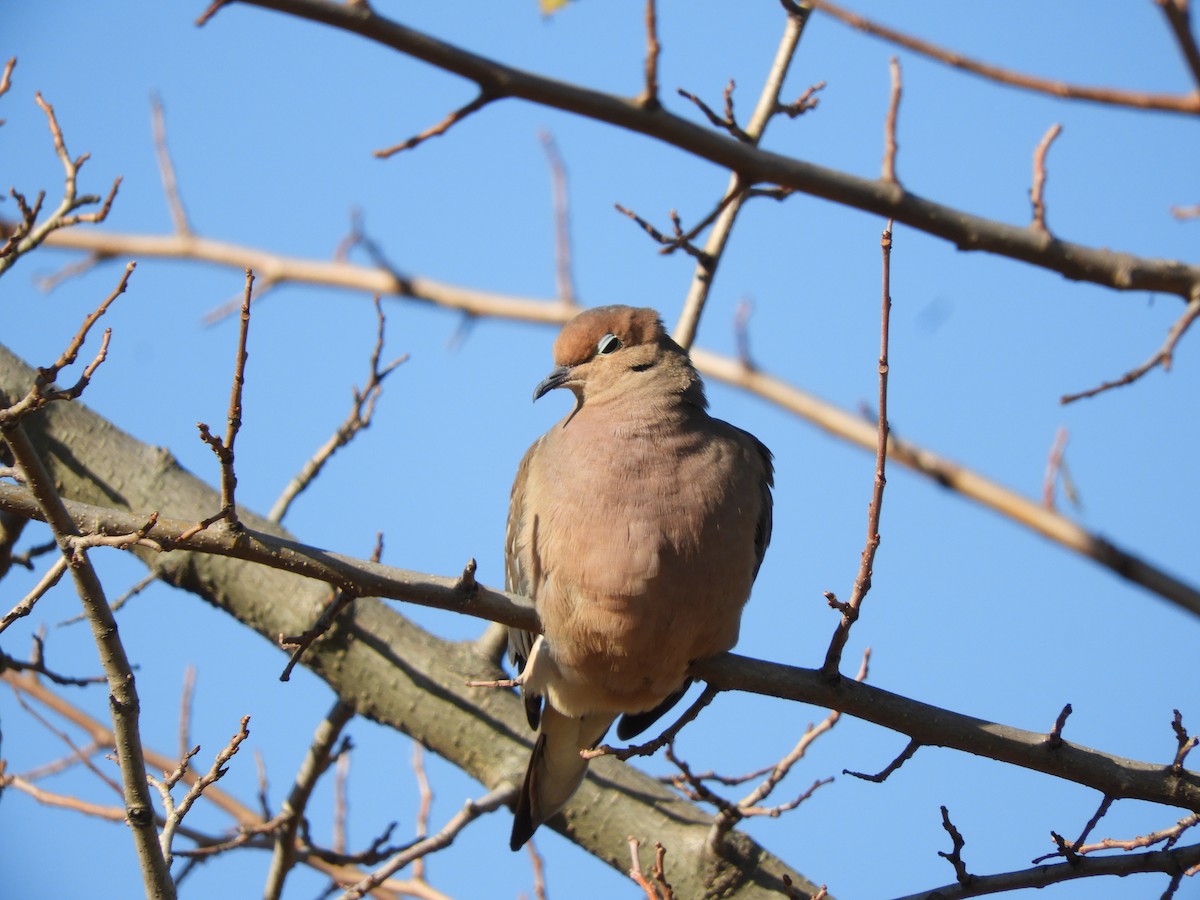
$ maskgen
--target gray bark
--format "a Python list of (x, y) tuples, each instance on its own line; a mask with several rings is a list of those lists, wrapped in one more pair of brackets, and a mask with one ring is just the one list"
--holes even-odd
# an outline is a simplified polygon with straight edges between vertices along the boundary
[[(421, 629), (379, 599), (358, 598), (332, 631), (307, 651), (303, 662), (360, 714), (408, 734), (490, 788), (521, 780), (532, 738), (519, 701), (511, 691), (467, 688), (466, 680), (500, 677), (494, 664), (472, 645), (445, 641)], [(743, 835), (734, 833), (727, 860), (716, 860), (704, 848), (713, 817), (633, 767), (608, 757), (592, 761), (591, 773), (562, 818), (549, 823), (586, 850), (624, 873), (629, 865), (628, 836), (633, 835), (649, 846), (660, 840), (667, 848), (667, 877), (680, 897), (714, 896), (748, 898), (788, 895), (783, 878), (791, 879), (793, 896), (806, 896), (817, 888), (809, 881)], [(22, 422), (66, 499), (104, 507), (197, 522), (219, 510), (219, 493), (182, 468), (167, 450), (139, 442), (78, 402), (52, 404)], [(300, 634), (314, 623), (330, 593), (326, 583), (236, 558), (205, 553), (134, 551), (165, 581), (206, 600), (275, 644), (278, 634)], [(21, 396), (33, 382), (34, 371), (0, 345), (0, 395)], [(249, 529), (286, 538), (287, 532), (244, 509), (238, 515)]]

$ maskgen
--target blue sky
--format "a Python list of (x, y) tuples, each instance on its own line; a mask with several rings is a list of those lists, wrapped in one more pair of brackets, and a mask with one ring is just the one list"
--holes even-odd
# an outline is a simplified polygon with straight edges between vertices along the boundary
[[(98, 193), (125, 177), (106, 230), (164, 234), (172, 228), (153, 155), (148, 96), (161, 95), (184, 202), (199, 234), (294, 256), (330, 259), (356, 208), (398, 269), (461, 285), (549, 300), (554, 294), (553, 216), (540, 130), (554, 135), (570, 177), (575, 279), (582, 303), (652, 305), (674, 322), (692, 272), (686, 256), (666, 257), (612, 205), (619, 202), (664, 227), (670, 209), (695, 222), (723, 191), (728, 173), (638, 136), (513, 100), (495, 104), (420, 149), (381, 162), (370, 153), (424, 129), (473, 96), (472, 85), (354, 37), (272, 13), (232, 5), (201, 30), (191, 24), (203, 3), (9, 4), (0, 13), (0, 55), (19, 57), (12, 90), (0, 100), (2, 186), (55, 197), (62, 179), (33, 91), (53, 102), (72, 154), (91, 152), (80, 187)], [(1156, 350), (1181, 308), (1178, 299), (1085, 286), (1019, 263), (966, 252), (898, 225), (893, 260), (891, 411), (895, 432), (1035, 498), (1057, 428), (1069, 429), (1068, 462), (1082, 498), (1078, 521), (1191, 582), (1200, 581), (1190, 517), (1197, 494), (1197, 347), (1185, 337), (1170, 373), (1065, 409), (1057, 397), (1119, 375)], [(917, 699), (1024, 729), (1045, 730), (1069, 700), (1069, 739), (1137, 760), (1170, 761), (1172, 709), (1198, 730), (1195, 618), (897, 466), (889, 478), (873, 589), (846, 658), (873, 647), (872, 683)], [(450, 575), (475, 556), (481, 582), (500, 585), (508, 486), (524, 448), (567, 410), (567, 396), (527, 399), (550, 366), (551, 328), (487, 320), (465, 325), (456, 313), (388, 300), (388, 354), (412, 357), (391, 379), (372, 428), (334, 461), (285, 522), (302, 541), (364, 556), (383, 530), (388, 564)], [(1193, 260), (1200, 221), (1176, 222), (1168, 207), (1197, 202), (1194, 123), (1181, 116), (1100, 108), (1001, 88), (904, 52), (898, 175), (913, 192), (1004, 222), (1027, 223), (1032, 150), (1053, 122), (1064, 126), (1049, 155), (1048, 224), (1063, 239), (1159, 257)], [(842, 899), (899, 895), (952, 881), (938, 807), (945, 803), (967, 840), (966, 862), (979, 875), (1020, 868), (1050, 848), (1049, 830), (1075, 835), (1101, 799), (1089, 789), (950, 751), (925, 749), (882, 786), (840, 776), (842, 769), (878, 771), (904, 747), (905, 737), (846, 718), (790, 777), (781, 801), (828, 774), (839, 777), (796, 812), (749, 827), (758, 840)], [(697, 344), (733, 353), (736, 305), (752, 301), (751, 350), (761, 367), (849, 410), (875, 401), (880, 219), (801, 196), (748, 205), (722, 262)], [(776, 452), (776, 537), (746, 613), (739, 653), (817, 667), (835, 623), (821, 592), (849, 594), (862, 544), (874, 460), (751, 396), (710, 384), (713, 412), (753, 432)], [(85, 396), (89, 406), (215, 484), (218, 470), (194, 423), (223, 421), (236, 334), (232, 320), (207, 327), (203, 316), (241, 291), (240, 272), (200, 264), (144, 260), (104, 322), (114, 330), (109, 358)], [(308, 674), (278, 684), (281, 654), (194, 598), (155, 587), (122, 612), (121, 629), (139, 669), (147, 744), (173, 753), (179, 689), (186, 665), (199, 669), (193, 734), (209, 760), (247, 712), (278, 803), (333, 696)], [(345, 414), (352, 384), (362, 384), (375, 325), (369, 296), (327, 289), (280, 287), (255, 308), (243, 429), (238, 442), (239, 501), (262, 512)], [(1064, 80), (1182, 93), (1191, 83), (1154, 4), (1112, 4), (1083, 16), (1072, 3), (863, 2), (856, 9), (975, 56)], [(644, 38), (640, 3), (583, 1), (544, 21), (533, 3), (401, 5), (380, 0), (378, 11), (466, 48), (559, 79), (627, 95), (640, 91)], [(765, 147), (870, 178), (879, 173), (891, 47), (815, 15), (803, 40), (784, 94), (827, 80), (817, 111), (770, 125)], [(674, 111), (698, 116), (673, 90), (680, 86), (716, 104), (731, 77), (741, 113), (750, 112), (783, 27), (779, 4), (700, 2), (660, 9), (664, 101)], [(12, 791), (0, 801), (1, 876), (15, 896), (47, 888), (46, 845), (70, 848), (50, 874), (55, 896), (133, 897), (141, 883), (124, 829), (49, 810)], [(35, 282), (74, 258), (49, 249), (19, 263), (0, 284), (0, 340), (33, 364), (49, 363), (120, 275), (111, 264), (42, 294)], [(697, 767), (746, 772), (777, 759), (823, 711), (747, 696), (723, 696), (684, 734), (679, 748)], [(354, 721), (350, 842), (362, 846), (390, 820), (410, 829), (417, 808), (407, 737)], [(527, 858), (507, 852), (508, 812), (477, 822), (428, 867), (431, 883), (454, 897), (517, 896), (532, 890)], [(638, 896), (636, 887), (553, 834), (538, 835), (552, 897)], [(182, 896), (256, 896), (269, 859), (248, 852), (211, 862), (192, 877)], [(7, 693), (0, 696), (3, 753), (16, 772), (63, 752)], [(1121, 839), (1174, 824), (1180, 812), (1123, 801), (1097, 830)], [(73, 616), (77, 603), (65, 584), (2, 638), (5, 652), (20, 654), (33, 627)], [(1157, 896), (1166, 879), (1142, 875), (1055, 888), (1059, 898)], [(430, 759), (436, 828), (482, 787)], [(49, 657), (74, 674), (99, 668), (84, 627), (52, 628)], [(401, 610), (443, 637), (473, 637), (481, 624), (441, 612)], [(136, 562), (111, 552), (100, 559), (113, 596), (140, 577)], [(251, 801), (258, 786), (252, 754), (243, 752), (222, 785)], [(94, 781), (69, 775), (47, 786), (110, 802)], [(0, 599), (12, 606), (37, 575), (12, 574)], [(315, 833), (328, 828), (328, 785), (313, 802)], [(291, 896), (315, 896), (321, 879), (297, 872)], [(102, 691), (71, 696), (103, 716)], [(221, 817), (196, 811), (196, 826), (224, 827)]]

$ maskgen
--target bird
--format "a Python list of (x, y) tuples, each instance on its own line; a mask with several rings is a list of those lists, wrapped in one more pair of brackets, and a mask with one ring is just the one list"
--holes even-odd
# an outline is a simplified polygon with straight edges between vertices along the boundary
[(618, 716), (617, 737), (626, 741), (645, 730), (681, 698), (690, 685), (689, 665), (732, 649), (737, 641), (742, 613), (772, 535), (772, 453), (754, 436), (709, 414), (703, 384), (686, 351), (670, 337), (655, 309), (615, 305), (586, 309), (564, 325), (553, 346), (554, 369), (534, 388), (533, 401), (560, 387), (575, 395), (573, 410), (530, 446), (519, 465), (511, 493), (505, 548), (507, 590), (533, 599), (544, 633), (509, 628), (509, 655), (536, 740), (515, 805), (510, 845), (514, 852), (526, 843), (539, 826), (561, 810), (583, 781), (588, 765), (580, 752), (597, 746)]

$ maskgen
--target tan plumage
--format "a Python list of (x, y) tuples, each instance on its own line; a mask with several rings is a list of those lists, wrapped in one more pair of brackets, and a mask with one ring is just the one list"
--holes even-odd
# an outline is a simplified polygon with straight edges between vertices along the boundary
[(741, 612), (771, 536), (771, 453), (753, 436), (708, 414), (701, 381), (683, 349), (670, 339), (654, 310), (612, 306), (585, 311), (566, 325), (554, 345), (555, 370), (535, 389), (534, 400), (555, 387), (567, 387), (577, 396), (575, 409), (529, 448), (518, 469), (511, 496), (506, 549), (506, 586), (535, 600), (545, 638), (510, 629), (510, 656), (519, 668), (528, 719), (539, 732), (516, 809), (511, 846), (518, 850), (542, 823), (559, 811), (583, 779), (587, 765), (578, 752), (597, 744), (619, 714), (618, 736), (625, 740), (642, 731), (671, 706), (688, 686), (689, 663), (730, 650), (737, 640)]

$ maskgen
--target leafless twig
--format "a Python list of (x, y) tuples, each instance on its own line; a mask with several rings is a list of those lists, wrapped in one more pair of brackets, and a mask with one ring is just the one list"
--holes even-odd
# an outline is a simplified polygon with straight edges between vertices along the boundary
[(311, 794), (318, 780), (328, 767), (331, 753), (339, 735), (355, 714), (353, 707), (338, 699), (318, 727), (287, 798), (279, 811), (284, 817), (284, 825), (275, 833), (271, 864), (263, 894), (265, 898), (277, 899), (281, 894), (286, 876), (296, 862), (296, 837)]
[(238, 751), (241, 743), (249, 737), (248, 723), (250, 719), (248, 715), (242, 717), (239, 729), (215, 758), (208, 772), (192, 783), (182, 800), (176, 805), (170, 794), (170, 788), (181, 779), (188, 769), (190, 760), (199, 750), (198, 745), (184, 756), (175, 772), (165, 780), (160, 788), (160, 792), (166, 812), (165, 821), (160, 838), (162, 852), (169, 868), (172, 858), (172, 843), (177, 829), (196, 801), (208, 787), (224, 776), (227, 771), (226, 765)]
[(382, 393), (384, 379), (409, 358), (406, 353), (381, 368), (380, 360), (384, 342), (385, 319), (379, 296), (374, 299), (377, 321), (376, 341), (369, 360), (370, 371), (363, 388), (354, 387), (352, 391), (353, 401), (351, 409), (346, 418), (285, 488), (268, 513), (267, 518), (274, 522), (281, 522), (293, 502), (315, 479), (332, 456), (351, 441), (361, 431), (370, 426), (376, 404)]
[[(684, 348), (690, 349), (694, 343), (716, 271), (742, 204), (752, 191), (752, 181), (744, 180), (735, 167), (724, 192), (711, 217), (713, 227), (697, 260), (680, 315), (673, 331), (673, 337)], [(779, 113), (795, 117), (779, 99), (789, 69), (810, 14), (810, 9), (790, 2), (783, 2), (787, 17), (779, 45), (749, 121), (740, 131), (745, 143), (755, 147), (761, 139), (771, 119)], [(727, 117), (732, 121), (732, 97), (730, 93), (727, 97)], [(709, 222), (707, 218), (687, 240), (692, 241)]]
[(240, 528), (236, 507), (235, 492), (237, 481), (234, 467), (235, 457), (234, 444), (242, 422), (242, 394), (245, 378), (245, 365), (248, 357), (247, 346), (251, 298), (255, 275), (248, 267), (245, 272), (245, 284), (241, 311), (238, 343), (227, 417), (227, 427), (224, 439), (212, 434), (207, 423), (197, 423), (201, 438), (209, 445), (220, 462), (221, 472), (221, 505), (218, 513), (199, 524), (204, 528), (223, 520), (228, 528), (235, 530)]
[(1111, 389), (1132, 384), (1160, 365), (1164, 371), (1170, 371), (1175, 347), (1192, 324), (1200, 315), (1200, 290), (1198, 290), (1181, 315), (1171, 327), (1162, 346), (1143, 363), (1117, 379), (1104, 382), (1098, 386), (1087, 390), (1062, 396), (1060, 402), (1064, 405), (1078, 400), (1095, 396)]
[[(33, 207), (27, 206), (24, 197), (14, 188), (11, 193), (21, 209), (22, 217), (0, 251), (0, 275), (4, 274), (19, 258), (37, 247), (54, 231), (83, 223), (96, 223), (105, 221), (122, 180), (119, 176), (114, 182), (106, 199), (93, 195), (78, 195), (77, 190), (78, 171), (91, 155), (86, 153), (73, 159), (67, 151), (62, 133), (52, 106), (45, 101), (39, 92), (35, 96), (36, 102), (46, 115), (57, 155), (64, 169), (64, 193), (59, 205), (39, 226), (36, 222), (44, 194), (40, 194)], [(101, 204), (98, 210), (88, 213), (78, 212), (83, 207)], [(5, 70), (5, 81), (10, 73), (15, 60)]]
[(647, 109), (657, 109), (660, 105), (659, 95), (658, 62), (660, 47), (657, 30), (657, 17), (656, 0), (646, 0), (645, 17), (645, 24), (647, 35), (647, 48), (644, 66), (644, 84), (643, 93), (636, 99), (639, 105)]
[(338, 900), (352, 900), (363, 897), (376, 886), (414, 860), (450, 845), (463, 829), (482, 814), (492, 812), (515, 797), (516, 787), (510, 784), (504, 784), (489, 792), (477, 801), (468, 801), (460, 812), (450, 819), (439, 832), (399, 853), (381, 867), (340, 895)]
[(1046, 222), (1046, 208), (1044, 198), (1044, 192), (1046, 180), (1046, 157), (1050, 146), (1063, 130), (1061, 124), (1056, 123), (1049, 128), (1036, 148), (1033, 157), (1033, 177), (1030, 195), (1033, 212), (1032, 229), (1049, 236), (1049, 232)]
[(655, 861), (649, 874), (643, 873), (640, 861), (640, 841), (631, 835), (628, 839), (631, 857), (630, 877), (645, 893), (648, 900), (674, 900), (674, 890), (665, 877), (665, 847), (659, 842), (655, 843)]
[(1178, 94), (1161, 94), (1077, 85), (1057, 80), (1036, 77), (972, 59), (962, 54), (889, 28), (843, 8), (829, 0), (806, 0), (808, 5), (833, 17), (847, 25), (943, 63), (1000, 83), (1054, 96), (1141, 109), (1151, 109), (1192, 114), (1200, 113), (1200, 93)]
[(899, 184), (896, 173), (896, 160), (898, 145), (896, 136), (898, 111), (902, 90), (901, 72), (898, 58), (894, 56), (889, 60), (891, 86), (889, 104), (885, 125), (885, 148), (881, 178), (885, 183)]
[(75, 362), (91, 328), (110, 306), (125, 290), (136, 263), (131, 261), (126, 267), (118, 284), (103, 302), (85, 318), (76, 334), (58, 359), (48, 367), (40, 367), (34, 383), (25, 396), (5, 409), (0, 409), (0, 429), (9, 427), (26, 415), (51, 402), (72, 400), (78, 398), (90, 382), (92, 376), (105, 359), (111, 334), (109, 329), (104, 332), (99, 350), (74, 385), (67, 388), (57, 388), (52, 386), (61, 371)]
[(623, 748), (614, 747), (607, 744), (600, 745), (590, 750), (582, 751), (580, 755), (586, 759), (590, 759), (605, 755), (611, 755), (624, 761), (634, 757), (652, 755), (665, 746), (672, 743), (684, 726), (694, 720), (703, 708), (709, 705), (719, 692), (710, 686), (706, 686), (704, 691), (672, 725), (651, 741)]
[(167, 146), (164, 109), (160, 96), (156, 92), (151, 94), (151, 109), (152, 131), (157, 160), (164, 191), (176, 233), (180, 235), (192, 235), (192, 231), (185, 208), (180, 195), (173, 163)]
[(838, 680), (841, 657), (852, 627), (858, 617), (862, 602), (871, 588), (873, 563), (880, 541), (879, 527), (886, 477), (887, 450), (889, 437), (888, 405), (889, 342), (891, 298), (890, 285), (890, 266), (892, 243), (892, 224), (890, 219), (881, 236), (882, 266), (882, 297), (880, 350), (878, 362), (878, 391), (876, 463), (872, 498), (868, 512), (867, 536), (850, 600), (844, 604), (827, 592), (831, 607), (841, 611), (841, 618), (831, 640), (822, 669), (824, 676), (831, 680)]
[(574, 307), (577, 302), (572, 273), (569, 204), (565, 165), (556, 143), (550, 132), (542, 130), (538, 136), (546, 155), (551, 177), (555, 231), (556, 294), (559, 301)]
[(455, 125), (492, 102), (496, 97), (485, 91), (481, 91), (475, 99), (452, 112), (441, 121), (420, 133), (394, 146), (374, 151), (373, 155), (377, 158), (386, 158), (417, 146), (434, 137), (444, 135)]

